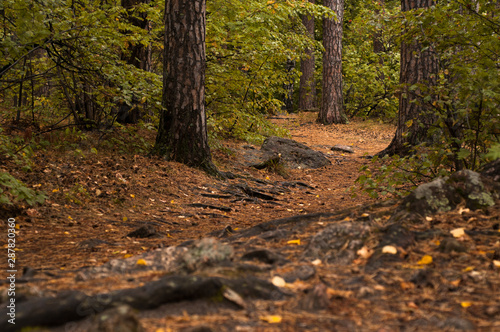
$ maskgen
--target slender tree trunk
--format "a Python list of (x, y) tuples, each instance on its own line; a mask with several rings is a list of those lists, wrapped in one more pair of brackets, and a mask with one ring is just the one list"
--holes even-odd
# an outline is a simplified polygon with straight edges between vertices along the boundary
[(334, 10), (338, 19), (325, 19), (323, 26), (323, 41), (325, 52), (323, 60), (322, 105), (318, 117), (318, 121), (323, 124), (342, 123), (346, 123), (346, 118), (343, 110), (342, 75), (342, 44), (343, 28), (344, 0), (323, 0), (324, 6)]
[[(378, 154), (382, 156), (398, 154), (403, 155), (409, 153), (412, 148), (422, 143), (431, 141), (428, 132), (435, 119), (431, 105), (432, 101), (424, 101), (421, 96), (432, 94), (431, 88), (435, 86), (438, 72), (438, 61), (434, 50), (431, 46), (422, 52), (422, 45), (415, 41), (410, 43), (403, 41), (401, 46), (400, 77), (401, 91), (399, 101), (399, 109), (397, 130), (393, 139), (389, 146)], [(430, 0), (402, 0), (402, 11), (408, 11), (420, 8), (428, 8), (435, 2)]]
[[(314, 50), (308, 48), (305, 52), (305, 57), (301, 61), (301, 72), (299, 92), (299, 110), (310, 110), (316, 108), (316, 95), (314, 75), (315, 69), (315, 63)], [(315, 23), (314, 18), (307, 15), (302, 15), (302, 22), (304, 25), (310, 38), (314, 38), (314, 33)], [(309, 0), (309, 2), (314, 4), (316, 0)]]
[(188, 1), (176, 0), (166, 0), (165, 7), (164, 61), (163, 104), (163, 109), (160, 120), (160, 125), (153, 153), (164, 157), (168, 160), (177, 161), (195, 167), (199, 167), (214, 175), (218, 173), (211, 160), (211, 155), (208, 142), (205, 107), (205, 70), (206, 66), (205, 53), (205, 22), (206, 5), (205, 0), (192, 0)]
[(284, 99), (284, 103), (285, 109), (288, 113), (292, 113), (294, 110), (293, 94), (294, 92), (294, 76), (293, 71), (295, 67), (295, 61), (293, 60), (287, 60), (285, 67), (285, 69), (287, 73), (287, 81), (284, 85), (285, 94)]

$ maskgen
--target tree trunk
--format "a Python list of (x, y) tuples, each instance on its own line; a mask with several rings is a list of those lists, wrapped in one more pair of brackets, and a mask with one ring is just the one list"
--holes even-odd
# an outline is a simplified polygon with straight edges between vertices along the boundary
[[(432, 93), (431, 88), (435, 86), (438, 72), (438, 61), (434, 50), (431, 46), (422, 52), (423, 45), (415, 41), (410, 43), (403, 41), (401, 45), (400, 68), (400, 77), (401, 91), (399, 99), (399, 109), (397, 129), (394, 138), (388, 147), (377, 155), (378, 156), (399, 154), (401, 155), (408, 154), (412, 148), (422, 143), (431, 141), (428, 132), (435, 119), (431, 105), (433, 100), (424, 102), (423, 95)], [(430, 0), (402, 0), (402, 11), (408, 11), (420, 8), (428, 8), (435, 3)]]
[(324, 19), (323, 30), (323, 43), (325, 50), (323, 61), (322, 105), (318, 117), (318, 121), (323, 124), (342, 123), (346, 123), (346, 117), (343, 110), (342, 77), (342, 44), (343, 28), (344, 0), (323, 0), (324, 6), (334, 10), (338, 19)]
[[(314, 50), (309, 48), (305, 50), (306, 57), (301, 60), (301, 72), (299, 92), (299, 110), (310, 110), (316, 108), (316, 96), (314, 75), (315, 69), (315, 63)], [(310, 38), (314, 38), (314, 31), (315, 25), (314, 18), (307, 15), (302, 15), (302, 22), (304, 25)], [(309, 0), (309, 2), (314, 4), (316, 0)]]
[(295, 67), (295, 61), (288, 59), (286, 63), (285, 68), (287, 75), (287, 81), (284, 85), (285, 94), (284, 99), (284, 105), (285, 109), (288, 113), (292, 113), (294, 110), (293, 94), (294, 92), (294, 75), (293, 71)]
[(182, 1), (178, 0), (166, 0), (165, 7), (164, 64), (163, 98), (162, 99), (163, 109), (160, 120), (160, 125), (153, 153), (164, 157), (168, 160), (177, 161), (195, 167), (199, 167), (214, 175), (218, 173), (211, 160), (211, 155), (208, 142), (205, 107), (205, 22), (206, 5), (205, 0)]

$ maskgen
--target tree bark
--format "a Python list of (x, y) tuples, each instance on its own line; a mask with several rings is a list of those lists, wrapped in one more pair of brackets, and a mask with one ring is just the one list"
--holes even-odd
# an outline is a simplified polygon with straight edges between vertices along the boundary
[[(301, 61), (301, 72), (299, 92), (299, 110), (310, 110), (316, 108), (316, 95), (314, 75), (315, 69), (315, 63), (314, 50), (309, 48), (305, 50), (305, 57)], [(307, 33), (310, 38), (314, 38), (314, 33), (315, 23), (314, 18), (307, 15), (302, 15), (302, 22), (306, 29)], [(314, 4), (316, 0), (309, 0), (309, 2)]]
[(212, 164), (210, 149), (208, 143), (205, 107), (205, 70), (206, 66), (205, 53), (205, 25), (206, 1), (202, 0), (183, 1), (179, 0), (166, 0), (165, 7), (164, 64), (164, 70), (163, 95), (162, 99), (163, 109), (160, 120), (160, 125), (155, 144), (153, 154), (161, 155), (168, 160), (177, 161), (191, 166), (200, 168), (214, 175), (218, 174), (216, 167)]
[[(422, 95), (432, 93), (430, 90), (436, 83), (438, 71), (439, 70), (437, 57), (433, 48), (431, 46), (422, 52), (423, 45), (416, 41), (410, 43), (403, 41), (401, 45), (400, 68), (400, 77), (401, 91), (399, 99), (399, 109), (397, 129), (394, 137), (389, 146), (378, 154), (379, 156), (399, 154), (404, 155), (410, 153), (413, 147), (432, 140), (429, 136), (428, 132), (435, 119), (435, 114), (433, 116), (432, 101), (424, 101)], [(408, 11), (421, 8), (428, 8), (435, 3), (430, 0), (402, 0), (402, 11)], [(425, 85), (428, 88), (422, 89)]]
[(343, 83), (342, 76), (342, 44), (343, 28), (344, 0), (323, 0), (324, 6), (334, 10), (338, 19), (324, 19), (323, 28), (323, 43), (325, 50), (323, 61), (322, 105), (318, 117), (318, 121), (323, 124), (342, 123), (346, 123), (346, 117), (343, 110), (343, 98), (342, 87)]

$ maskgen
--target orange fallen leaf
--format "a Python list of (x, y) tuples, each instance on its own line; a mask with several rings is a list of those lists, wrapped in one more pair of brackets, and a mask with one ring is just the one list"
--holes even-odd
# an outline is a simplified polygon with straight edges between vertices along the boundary
[(291, 240), (286, 243), (288, 244), (295, 244), (300, 245), (300, 239), (296, 239), (298, 240)]
[(418, 263), (420, 265), (428, 265), (432, 263), (433, 261), (433, 260), (432, 256), (428, 255), (424, 255)]
[(136, 264), (139, 265), (146, 266), (147, 264), (147, 263), (144, 259), (141, 259), (137, 260)]
[(261, 316), (260, 319), (261, 320), (270, 323), (274, 324), (279, 323), (282, 321), (282, 317), (278, 315), (269, 315), (265, 316)]
[(415, 288), (415, 284), (411, 282), (404, 282), (404, 281), (400, 283), (400, 285), (401, 289), (406, 290), (413, 289)]
[(461, 302), (461, 306), (464, 308), (467, 308), (471, 306), (473, 304), (470, 302)]

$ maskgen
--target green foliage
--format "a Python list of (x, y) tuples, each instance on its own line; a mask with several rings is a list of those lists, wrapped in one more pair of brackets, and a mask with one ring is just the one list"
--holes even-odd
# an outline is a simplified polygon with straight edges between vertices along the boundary
[(439, 57), (441, 70), (438, 77), (438, 84), (430, 89), (421, 96), (425, 102), (431, 105), (437, 120), (430, 134), (438, 138), (433, 150), (445, 149), (449, 163), (448, 165), (452, 170), (465, 168), (476, 169), (491, 158), (488, 153), (494, 144), (499, 142), (500, 112), (500, 77), (499, 73), (500, 51), (500, 17), (496, 14), (499, 6), (493, 2), (481, 0), (474, 6), (464, 2), (439, 3), (433, 10), (423, 11), (419, 15), (405, 15), (408, 32), (404, 39), (418, 39), (424, 49), (433, 48)]
[[(399, 47), (394, 36), (399, 33), (397, 25), (394, 24), (395, 18), (399, 11), (398, 7), (383, 6), (376, 3), (361, 3), (357, 5), (354, 17), (346, 16), (346, 25), (343, 50), (344, 100), (347, 116), (363, 116), (380, 117), (386, 121), (393, 120), (397, 114), (398, 104), (398, 99), (395, 93), (399, 83)], [(375, 53), (374, 44), (376, 38), (383, 49)], [(350, 15), (349, 10), (345, 14)]]
[(289, 61), (298, 61), (307, 47), (320, 49), (321, 45), (308, 37), (301, 22), (300, 14), (316, 15), (318, 17), (334, 14), (323, 6), (313, 5), (308, 2), (294, 0), (288, 1), (250, 1), (233, 0), (207, 2), (207, 71), (206, 75), (207, 105), (211, 134), (217, 137), (231, 136), (253, 142), (257, 142), (270, 135), (284, 135), (283, 131), (279, 132), (266, 120), (266, 116), (280, 111), (283, 105), (282, 98), (285, 93), (284, 86), (291, 78), (297, 83), (299, 76), (297, 70), (287, 71), (285, 64)]
[(12, 205), (14, 203), (22, 202), (26, 202), (28, 205), (43, 204), (46, 198), (47, 198), (45, 194), (41, 192), (35, 191), (31, 189), (8, 173), (6, 172), (0, 171), (0, 204)]
[(437, 153), (423, 151), (410, 156), (401, 157), (396, 155), (390, 157), (386, 156), (380, 159), (376, 155), (371, 161), (371, 165), (365, 165), (360, 169), (361, 174), (355, 181), (356, 185), (351, 188), (354, 196), (361, 190), (373, 198), (392, 196), (400, 197), (406, 195), (419, 184), (423, 181), (428, 181), (436, 177), (448, 175), (449, 171), (444, 167), (447, 163), (445, 154), (441, 151)]
[[(1, 3), (4, 17), (0, 24), (0, 32), (3, 37), (0, 41), (0, 81), (9, 83), (3, 88), (5, 100), (19, 99), (16, 106), (22, 114), (30, 107), (33, 120), (54, 122), (57, 118), (66, 117), (70, 113), (74, 121), (88, 129), (95, 127), (104, 121), (108, 123), (112, 122), (117, 110), (117, 104), (136, 104), (145, 105), (146, 100), (149, 108), (158, 109), (160, 104), (161, 80), (160, 75), (141, 70), (127, 63), (126, 59), (130, 52), (130, 45), (149, 45), (153, 47), (160, 47), (155, 38), (158, 31), (154, 28), (149, 31), (135, 26), (127, 20), (127, 13), (124, 8), (114, 3), (85, 0), (76, 2), (72, 1), (26, 2), (14, 0), (6, 0)], [(161, 22), (161, 11), (157, 0), (149, 4), (140, 4), (135, 7), (136, 14), (146, 15), (156, 22)]]

